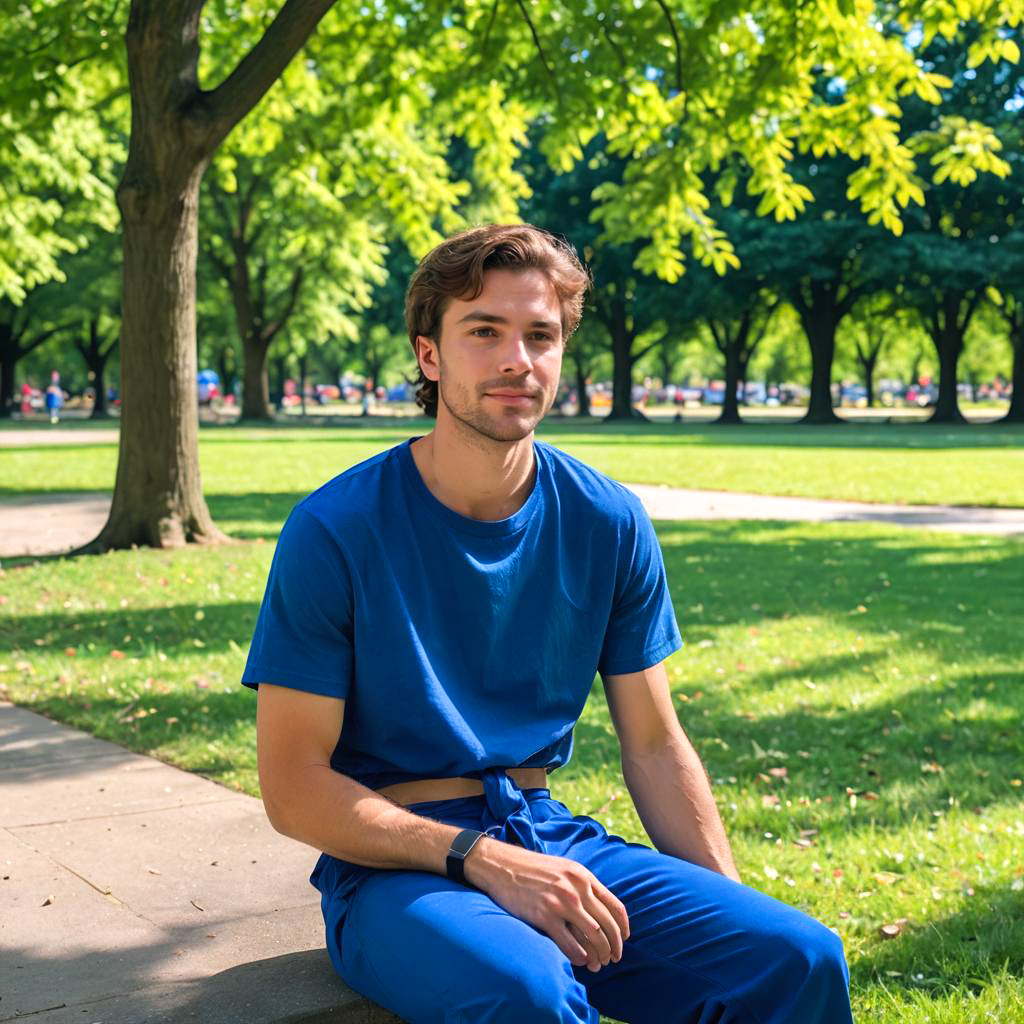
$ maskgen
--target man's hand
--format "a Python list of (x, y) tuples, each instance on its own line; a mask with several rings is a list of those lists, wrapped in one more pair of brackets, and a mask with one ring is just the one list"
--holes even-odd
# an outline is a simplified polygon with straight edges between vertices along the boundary
[(625, 907), (588, 869), (569, 859), (526, 850), (521, 847), (485, 837), (479, 841), (466, 859), (464, 869), (466, 879), (512, 915), (534, 926), (549, 936), (576, 967), (586, 965), (593, 973), (611, 961), (620, 961), (624, 942), (629, 936), (629, 923)]

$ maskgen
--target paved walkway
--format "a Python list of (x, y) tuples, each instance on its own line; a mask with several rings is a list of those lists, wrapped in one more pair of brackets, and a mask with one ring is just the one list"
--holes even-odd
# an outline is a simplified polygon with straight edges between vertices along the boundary
[[(958, 506), (904, 506), (681, 489), (649, 485), (628, 485), (641, 499), (654, 520), (709, 520), (731, 519), (762, 520), (884, 522), (892, 525), (981, 534), (1024, 534), (1024, 509), (962, 507)], [(0, 499), (0, 557), (66, 552), (94, 538), (105, 523), (111, 498), (106, 493), (77, 493)]]
[(341, 983), (326, 957), (318, 895), (307, 880), (317, 853), (272, 831), (259, 801), (0, 701), (0, 1023), (29, 1017), (33, 1024), (338, 1024), (397, 1024), (397, 1019), (362, 999)]

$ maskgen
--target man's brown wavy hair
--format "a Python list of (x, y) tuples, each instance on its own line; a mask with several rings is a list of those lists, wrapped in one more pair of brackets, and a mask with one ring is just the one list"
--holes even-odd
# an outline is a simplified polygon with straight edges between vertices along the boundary
[[(538, 270), (546, 276), (554, 288), (560, 304), (563, 345), (580, 323), (586, 290), (591, 278), (568, 242), (530, 224), (514, 225), (487, 225), (466, 230), (447, 239), (425, 256), (411, 278), (405, 301), (405, 319), (414, 354), (418, 335), (427, 337), (439, 345), (442, 316), (453, 298), (472, 302), (483, 290), (485, 272), (492, 269)], [(429, 416), (437, 417), (438, 383), (424, 377), (417, 358), (418, 374), (416, 400)]]

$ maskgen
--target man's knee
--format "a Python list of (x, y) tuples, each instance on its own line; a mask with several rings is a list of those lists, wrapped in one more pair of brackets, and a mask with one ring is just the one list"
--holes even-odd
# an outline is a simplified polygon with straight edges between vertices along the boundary
[(841, 939), (832, 931), (811, 918), (805, 918), (798, 926), (786, 929), (772, 939), (771, 945), (776, 954), (773, 959), (776, 968), (772, 982), (773, 988), (787, 996), (808, 1021), (842, 1021), (838, 1007), (848, 1014), (848, 973)]
[(587, 1001), (586, 990), (556, 957), (502, 973), (463, 1001), (446, 1020), (446, 1024), (522, 1024), (527, 1021), (534, 1024), (596, 1024), (598, 1016)]

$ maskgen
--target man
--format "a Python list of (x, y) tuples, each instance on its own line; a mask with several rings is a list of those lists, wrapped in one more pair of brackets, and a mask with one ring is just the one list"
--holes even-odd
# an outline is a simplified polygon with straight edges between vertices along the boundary
[[(418, 400), (437, 420), (433, 430), (348, 470), (297, 505), (280, 537), (242, 682), (257, 687), (260, 786), (275, 828), (324, 852), (311, 879), (321, 892), (331, 961), (348, 984), (409, 1022), (597, 1023), (600, 1012), (626, 1022), (849, 1023), (846, 968), (838, 938), (820, 923), (741, 885), (701, 762), (679, 726), (670, 698), (663, 660), (681, 646), (658, 545), (648, 518), (630, 491), (533, 437), (557, 390), (565, 342), (579, 322), (588, 276), (568, 246), (532, 226), (491, 226), (456, 234), (424, 258), (410, 285), (405, 315), (422, 376)], [(657, 851), (621, 840), (552, 798), (545, 775), (571, 757), (571, 735), (599, 670), (621, 747), (624, 780)]]

